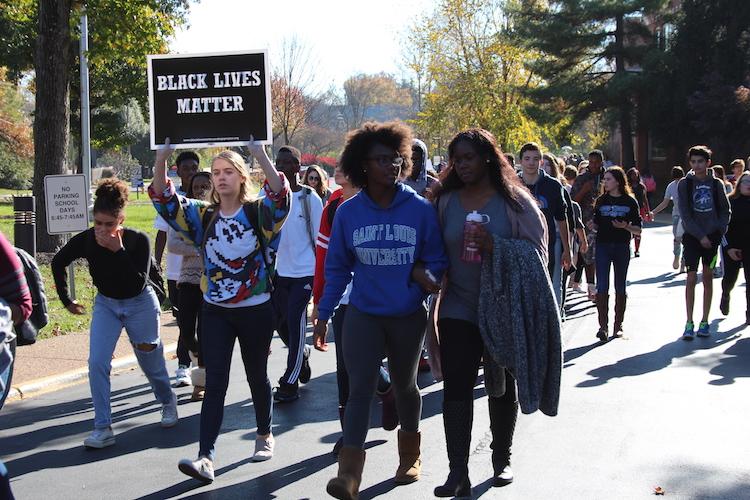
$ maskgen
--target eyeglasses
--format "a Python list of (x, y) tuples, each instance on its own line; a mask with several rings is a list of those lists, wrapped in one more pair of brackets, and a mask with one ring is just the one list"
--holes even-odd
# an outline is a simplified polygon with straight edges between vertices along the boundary
[(316, 182), (320, 181), (320, 178), (316, 176), (308, 176), (308, 181), (316, 181)]
[(383, 167), (392, 166), (397, 167), (401, 167), (404, 162), (404, 158), (400, 156), (381, 155), (377, 155), (372, 157), (366, 158), (371, 161), (375, 161), (379, 166)]

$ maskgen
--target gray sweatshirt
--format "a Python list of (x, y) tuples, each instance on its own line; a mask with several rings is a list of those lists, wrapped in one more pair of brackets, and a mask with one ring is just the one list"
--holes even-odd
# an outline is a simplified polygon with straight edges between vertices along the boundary
[[(730, 205), (723, 184), (719, 179), (714, 178), (713, 173), (710, 169), (705, 179), (701, 181), (691, 172), (678, 183), (678, 196), (679, 212), (686, 232), (699, 240), (706, 236), (719, 234), (723, 235), (726, 231), (729, 223), (731, 212)], [(688, 194), (689, 184), (693, 184)]]

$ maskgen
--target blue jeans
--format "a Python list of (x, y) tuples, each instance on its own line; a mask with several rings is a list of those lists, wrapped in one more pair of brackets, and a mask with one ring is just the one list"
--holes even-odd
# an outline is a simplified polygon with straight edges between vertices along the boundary
[(595, 256), (597, 293), (602, 294), (607, 294), (609, 290), (610, 267), (614, 267), (614, 286), (616, 294), (626, 294), (626, 286), (627, 272), (630, 260), (630, 248), (629, 243), (615, 243), (597, 242)]
[[(98, 429), (110, 427), (112, 421), (110, 399), (111, 386), (110, 377), (112, 356), (124, 326), (139, 364), (150, 383), (158, 401), (163, 404), (168, 404), (173, 400), (174, 394), (171, 388), (164, 357), (163, 346), (160, 339), (160, 310), (157, 298), (151, 287), (146, 287), (138, 296), (127, 299), (115, 299), (97, 294), (94, 303), (90, 332), (89, 371), (89, 380), (95, 414), (94, 427)], [(140, 348), (143, 344), (151, 346), (150, 351)]]
[(200, 444), (199, 455), (208, 457), (214, 461), (215, 445), (222, 424), (225, 398), (228, 387), (232, 355), (235, 341), (239, 342), (243, 362), (247, 379), (250, 387), (257, 424), (257, 434), (264, 435), (271, 433), (272, 409), (272, 396), (271, 385), (267, 375), (268, 355), (273, 332), (273, 309), (269, 301), (256, 306), (236, 308), (229, 308), (203, 303), (203, 323), (206, 329), (201, 346), (206, 372), (206, 391), (201, 410), (200, 427)]

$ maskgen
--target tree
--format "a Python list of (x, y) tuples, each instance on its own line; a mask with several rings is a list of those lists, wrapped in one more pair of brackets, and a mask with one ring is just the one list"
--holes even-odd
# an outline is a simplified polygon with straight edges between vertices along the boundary
[(433, 13), (411, 23), (421, 29), (409, 32), (406, 42), (406, 64), (413, 73), (413, 85), (422, 89), (421, 109), (413, 123), (422, 137), (432, 139), (427, 142), (447, 143), (457, 131), (472, 127), (482, 127), (493, 132), (504, 149), (513, 150), (529, 140), (552, 142), (555, 134), (553, 125), (542, 125), (527, 113), (528, 101), (525, 91), (538, 85), (538, 77), (523, 64), (535, 55), (531, 51), (517, 48), (509, 30), (505, 3), (485, 0), (441, 0)]
[(33, 156), (33, 136), (30, 121), (24, 109), (25, 101), (18, 88), (6, 80), (6, 68), (0, 68), (0, 187), (19, 189), (25, 189), (30, 187), (29, 183), (33, 170), (32, 162)]
[(522, 0), (514, 3), (512, 19), (517, 39), (528, 48), (539, 52), (541, 56), (529, 62), (528, 67), (543, 78), (544, 84), (532, 93), (533, 98), (553, 114), (570, 116), (572, 124), (578, 123), (595, 111), (616, 110), (622, 146), (620, 163), (628, 168), (635, 162), (632, 141), (633, 101), (644, 82), (638, 71), (649, 51), (653, 50), (652, 34), (641, 21), (642, 16), (660, 12), (667, 0), (552, 0), (546, 1)]
[(646, 71), (649, 76), (650, 101), (648, 118), (654, 138), (669, 148), (678, 159), (682, 159), (688, 147), (698, 143), (708, 144), (714, 151), (714, 162), (719, 163), (728, 162), (737, 157), (744, 158), (750, 148), (750, 4), (741, 0), (718, 0), (711, 2), (685, 0), (664, 32), (673, 34), (666, 38), (665, 50), (649, 61)]
[(280, 136), (285, 144), (291, 144), (295, 136), (305, 125), (309, 117), (320, 100), (321, 95), (315, 88), (315, 61), (312, 56), (310, 48), (302, 43), (296, 37), (283, 40), (278, 65), (274, 68), (271, 80), (273, 135), (274, 142)]
[[(393, 76), (385, 73), (378, 74), (358, 74), (347, 79), (343, 84), (344, 96), (344, 116), (349, 130), (359, 128), (364, 122), (372, 108), (379, 105), (400, 108), (411, 108), (411, 96), (408, 88), (398, 83)], [(387, 115), (379, 118), (384, 119), (395, 118)]]
[[(36, 103), (34, 128), (35, 162), (33, 187), (39, 213), (45, 213), (43, 179), (45, 175), (58, 174), (65, 172), (71, 119), (71, 82), (77, 83), (77, 65), (74, 42), (80, 9), (85, 7), (90, 21), (90, 50), (92, 121), (96, 129), (96, 110), (107, 106), (117, 110), (135, 97), (145, 112), (146, 95), (145, 54), (167, 51), (167, 40), (178, 26), (185, 21), (188, 8), (188, 0), (134, 0), (128, 1), (94, 0), (78, 1), (24, 0), (8, 3), (0, 1), (0, 39), (5, 45), (0, 51), (0, 64), (11, 68), (11, 77), (16, 79), (33, 69), (35, 73)], [(46, 234), (46, 217), (38, 217), (38, 248), (42, 251), (53, 251), (61, 242), (59, 237)], [(73, 120), (75, 130), (80, 120)], [(79, 108), (75, 100), (72, 107)]]

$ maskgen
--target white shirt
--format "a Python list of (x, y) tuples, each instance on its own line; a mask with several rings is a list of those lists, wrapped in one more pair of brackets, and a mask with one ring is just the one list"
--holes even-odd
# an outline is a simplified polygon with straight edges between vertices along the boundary
[[(178, 280), (180, 276), (180, 272), (182, 264), (182, 256), (168, 251), (165, 246), (166, 260), (166, 271), (165, 275), (167, 280)], [(163, 231), (168, 234), (171, 229), (167, 223), (160, 215), (156, 215), (153, 228)]]
[(678, 187), (679, 179), (673, 181), (669, 183), (665, 190), (664, 198), (669, 199), (673, 201), (672, 216), (679, 216), (678, 191)]
[(276, 269), (278, 276), (296, 278), (313, 276), (315, 269), (315, 251), (313, 245), (316, 235), (318, 234), (323, 207), (320, 197), (313, 191), (309, 191), (310, 212), (312, 231), (311, 237), (304, 214), (303, 200), (302, 199), (303, 189), (293, 194), (289, 214), (282, 228), (278, 250), (276, 256)]

